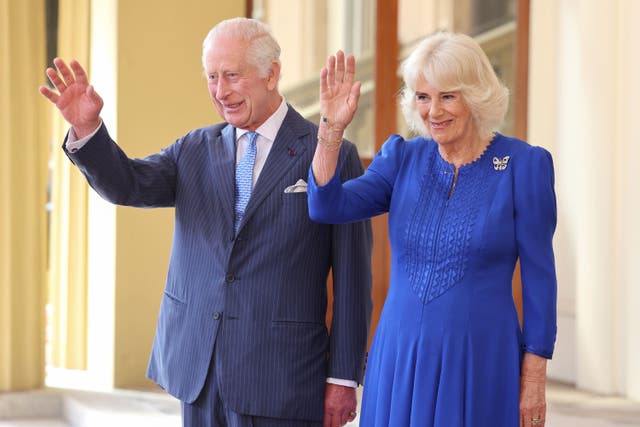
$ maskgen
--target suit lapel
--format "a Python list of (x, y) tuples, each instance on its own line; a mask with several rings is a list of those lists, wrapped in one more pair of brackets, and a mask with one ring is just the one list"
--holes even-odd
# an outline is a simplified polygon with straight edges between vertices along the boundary
[(266, 197), (274, 191), (283, 192), (285, 186), (295, 183), (281, 183), (282, 176), (293, 168), (297, 162), (301, 160), (307, 148), (303, 137), (309, 134), (309, 125), (290, 105), (289, 110), (280, 129), (254, 188), (247, 206), (243, 220), (243, 224), (248, 221), (257, 210)]
[(214, 161), (212, 171), (213, 187), (218, 189), (214, 193), (218, 195), (221, 208), (224, 214), (224, 220), (231, 230), (233, 230), (234, 216), (235, 190), (235, 139), (235, 127), (228, 125), (222, 129), (221, 135), (216, 138), (212, 148)]

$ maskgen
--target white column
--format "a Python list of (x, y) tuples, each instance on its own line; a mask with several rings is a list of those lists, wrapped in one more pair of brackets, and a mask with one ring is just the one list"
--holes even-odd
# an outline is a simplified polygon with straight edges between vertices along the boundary
[[(96, 389), (111, 389), (114, 385), (115, 326), (116, 322), (115, 298), (116, 290), (116, 207), (103, 200), (94, 190), (89, 192), (88, 220), (88, 281), (87, 366), (88, 375), (86, 379)], [(91, 15), (91, 58), (92, 82), (105, 101), (101, 115), (112, 136), (117, 139), (118, 131), (117, 121), (118, 91), (118, 62), (117, 35), (117, 3), (110, 0), (92, 0)]]
[(612, 333), (616, 328), (614, 295), (620, 286), (613, 262), (616, 248), (613, 223), (615, 216), (614, 207), (615, 157), (618, 133), (616, 128), (617, 100), (615, 83), (617, 76), (616, 2), (602, 2), (565, 0), (561, 2), (560, 16), (559, 51), (560, 65), (559, 73), (560, 103), (559, 126), (562, 144), (569, 144), (574, 155), (570, 169), (573, 179), (570, 191), (576, 195), (577, 205), (572, 220), (576, 222), (576, 321), (577, 387), (603, 393), (616, 392), (615, 375), (616, 351), (619, 346), (618, 337)]
[(616, 193), (617, 201), (616, 234), (620, 240), (617, 253), (619, 263), (614, 267), (620, 271), (619, 276), (624, 292), (620, 292), (617, 299), (621, 308), (618, 315), (619, 325), (615, 333), (620, 335), (622, 342), (620, 366), (617, 377), (623, 388), (622, 394), (632, 399), (640, 401), (640, 365), (637, 361), (640, 353), (640, 335), (636, 331), (640, 321), (640, 250), (640, 190), (638, 186), (638, 168), (640, 164), (640, 128), (638, 124), (638, 108), (637, 101), (640, 97), (640, 52), (636, 44), (640, 37), (640, 2), (633, 0), (620, 0), (621, 6), (618, 10), (618, 43), (619, 67), (615, 82), (619, 99), (615, 125), (619, 132), (619, 147), (616, 163)]
[(528, 143), (549, 149), (553, 154), (556, 173), (556, 190), (558, 201), (558, 222), (554, 242), (558, 280), (558, 332), (555, 351), (553, 359), (549, 364), (548, 373), (550, 378), (575, 384), (576, 378), (576, 346), (575, 342), (576, 328), (575, 296), (576, 292), (576, 236), (579, 235), (575, 219), (580, 213), (578, 194), (572, 189), (577, 185), (575, 155), (576, 146), (574, 138), (565, 139), (561, 131), (561, 108), (567, 108), (561, 101), (564, 95), (559, 77), (560, 62), (560, 52), (559, 39), (561, 18), (559, 14), (560, 6), (556, 0), (535, 0), (530, 6), (529, 94), (528, 115)]
[(598, 2), (587, 0), (538, 0), (531, 3), (531, 33), (529, 97), (529, 142), (551, 148), (555, 161), (559, 219), (555, 243), (559, 285), (559, 332), (556, 353), (549, 369), (550, 377), (576, 383), (579, 388), (640, 400), (640, 367), (636, 362), (640, 347), (640, 335), (634, 332), (633, 325), (640, 324), (640, 289), (639, 285), (640, 227), (638, 223), (640, 200), (636, 173), (640, 150), (636, 100), (640, 97), (640, 56), (634, 42), (640, 38), (640, 2), (629, 0)]

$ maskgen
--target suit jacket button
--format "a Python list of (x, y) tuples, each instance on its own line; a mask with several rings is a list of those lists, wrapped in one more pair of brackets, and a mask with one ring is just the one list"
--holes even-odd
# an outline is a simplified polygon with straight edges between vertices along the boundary
[(225, 280), (227, 283), (231, 283), (235, 280), (235, 276), (232, 274), (227, 274), (225, 278)]
[(219, 320), (221, 316), (221, 313), (219, 312), (214, 312), (213, 315), (214, 320)]

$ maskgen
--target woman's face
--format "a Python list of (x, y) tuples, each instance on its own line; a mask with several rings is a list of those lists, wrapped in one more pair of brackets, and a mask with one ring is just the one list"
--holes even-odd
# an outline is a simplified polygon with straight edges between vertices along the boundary
[(415, 95), (417, 110), (425, 125), (436, 142), (441, 145), (473, 143), (476, 133), (473, 123), (471, 112), (464, 101), (460, 92), (440, 92), (428, 83), (422, 75), (417, 80)]

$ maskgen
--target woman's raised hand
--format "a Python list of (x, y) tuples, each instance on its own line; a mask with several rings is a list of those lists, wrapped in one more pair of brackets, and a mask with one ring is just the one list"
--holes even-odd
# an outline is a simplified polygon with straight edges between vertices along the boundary
[(326, 120), (331, 128), (342, 130), (349, 125), (353, 118), (357, 109), (359, 100), (361, 83), (355, 81), (355, 58), (351, 53), (345, 57), (344, 52), (339, 51), (334, 55), (330, 55), (327, 60), (326, 66), (321, 70), (320, 81), (320, 110), (321, 114)]
[(100, 125), (101, 121), (99, 114), (103, 106), (103, 100), (95, 91), (93, 86), (89, 84), (86, 72), (77, 61), (72, 60), (68, 66), (62, 59), (58, 58), (53, 60), (57, 70), (47, 68), (46, 73), (57, 92), (41, 85), (38, 91), (58, 108), (65, 120), (71, 124), (77, 137), (81, 138), (93, 132)]

